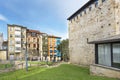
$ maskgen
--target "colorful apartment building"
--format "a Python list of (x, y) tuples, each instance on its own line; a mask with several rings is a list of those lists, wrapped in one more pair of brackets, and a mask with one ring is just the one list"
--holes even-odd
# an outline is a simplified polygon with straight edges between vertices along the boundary
[(18, 25), (13, 25), (15, 24), (11, 25), (10, 24), (6, 25), (8, 26), (8, 59), (15, 59), (16, 60), (24, 58), (25, 53), (26, 49), (26, 29), (28, 28)]
[(61, 37), (51, 36), (45, 33), (41, 33), (40, 31), (36, 30), (26, 29), (28, 28), (18, 25), (9, 25), (8, 23), (8, 59), (14, 59), (16, 60), (23, 59), (25, 58), (26, 50), (28, 54), (28, 58), (31, 60), (35, 60), (33, 59), (37, 60), (39, 56), (40, 61), (41, 60), (46, 60), (48, 58), (49, 61), (54, 61), (52, 60), (56, 61), (61, 60), (61, 55), (60, 51), (57, 50), (57, 46), (61, 43), (60, 42)]
[[(41, 31), (35, 30), (33, 30), (27, 29), (27, 46), (28, 44), (27, 48), (28, 52), (28, 56), (33, 59), (34, 58), (35, 60), (38, 56), (42, 58), (42, 36), (40, 32)], [(36, 57), (36, 58), (35, 59), (35, 57)]]
[(57, 50), (57, 46), (61, 43), (60, 42), (61, 37), (53, 36), (48, 35), (48, 57), (50, 61), (57, 61), (61, 59), (61, 55), (60, 51)]

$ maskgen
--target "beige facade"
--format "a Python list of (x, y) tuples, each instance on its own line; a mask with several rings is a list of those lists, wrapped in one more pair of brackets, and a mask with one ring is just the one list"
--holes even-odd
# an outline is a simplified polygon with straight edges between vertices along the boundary
[(15, 59), (16, 59), (16, 60), (24, 58), (25, 51), (26, 49), (26, 45), (25, 47), (26, 43), (26, 27), (25, 27), (18, 25), (9, 25), (8, 23), (8, 59), (12, 59), (10, 58)]
[(94, 53), (94, 45), (92, 44), (88, 44), (87, 42), (96, 40), (98, 39), (107, 37), (119, 34), (120, 32), (120, 1), (118, 0), (108, 0), (102, 1), (104, 0), (98, 0), (97, 4), (95, 1), (96, 0), (91, 0), (80, 9), (82, 10), (79, 10), (74, 14), (70, 17), (68, 18), (69, 32), (69, 45), (70, 59), (71, 63), (83, 65), (89, 65), (94, 63), (95, 62)]
[(7, 51), (5, 50), (0, 50), (0, 60), (7, 60)]
[(32, 57), (38, 56), (42, 58), (42, 36), (40, 32), (41, 31), (33, 30), (28, 29), (27, 32), (27, 46), (28, 44), (27, 48), (29, 57), (34, 58)]

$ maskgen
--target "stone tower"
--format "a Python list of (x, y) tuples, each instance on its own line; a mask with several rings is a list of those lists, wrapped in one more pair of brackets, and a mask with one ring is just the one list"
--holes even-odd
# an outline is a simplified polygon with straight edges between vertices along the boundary
[(101, 38), (105, 38), (107, 37), (116, 35), (120, 34), (120, 0), (89, 0), (88, 2), (72, 15), (68, 18), (69, 34), (69, 45), (70, 61), (71, 63), (83, 65), (87, 65), (87, 66), (94, 63), (95, 62), (94, 53), (94, 45), (90, 44), (87, 43), (90, 41), (92, 41), (97, 40)]

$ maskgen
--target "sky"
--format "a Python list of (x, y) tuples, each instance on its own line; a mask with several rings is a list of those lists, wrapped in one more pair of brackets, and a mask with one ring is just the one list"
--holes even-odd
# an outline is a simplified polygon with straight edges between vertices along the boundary
[(58, 36), (63, 38), (61, 39), (65, 39), (68, 38), (68, 29), (67, 18), (69, 17), (75, 12), (89, 0), (0, 0), (0, 32), (2, 32), (6, 41), (7, 37), (7, 24), (15, 24), (24, 26), (28, 28), (28, 29), (39, 30), (41, 32), (48, 33), (49, 35), (53, 35)]

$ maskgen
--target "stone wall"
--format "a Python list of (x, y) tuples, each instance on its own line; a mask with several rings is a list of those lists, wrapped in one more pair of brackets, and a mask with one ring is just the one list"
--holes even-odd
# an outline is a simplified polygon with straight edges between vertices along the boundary
[(71, 63), (83, 65), (87, 65), (87, 66), (94, 63), (95, 61), (94, 55), (95, 55), (94, 49), (94, 45), (90, 44), (89, 44), (86, 42), (97, 40), (101, 38), (103, 38), (115, 35), (117, 34), (116, 29), (119, 26), (116, 26), (116, 20), (115, 16), (119, 14), (115, 13), (115, 10), (117, 10), (117, 8), (115, 8), (116, 3), (115, 0), (107, 0), (102, 3), (102, 1), (100, 0), (98, 0), (98, 5), (99, 6), (95, 7), (95, 4), (90, 5), (92, 6), (92, 8), (90, 12), (88, 8), (86, 8), (86, 12), (85, 14), (83, 10), (82, 13), (81, 11), (82, 15), (81, 17), (80, 14), (79, 14), (68, 22), (69, 28), (69, 45), (70, 61)]
[(109, 77), (116, 78), (120, 78), (120, 69), (118, 69), (110, 67), (103, 66), (99, 65), (91, 65), (90, 67), (90, 71), (92, 75), (104, 76)]

